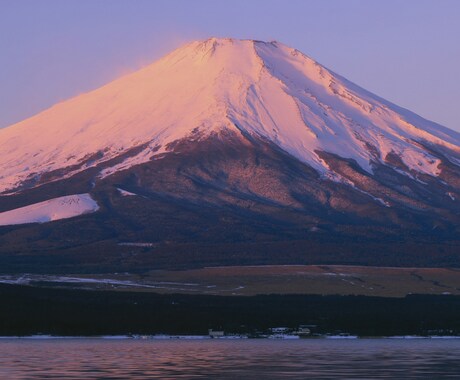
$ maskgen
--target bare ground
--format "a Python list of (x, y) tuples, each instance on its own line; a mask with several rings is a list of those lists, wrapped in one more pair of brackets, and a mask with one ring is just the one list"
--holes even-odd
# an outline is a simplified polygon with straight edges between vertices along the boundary
[(192, 270), (174, 271), (161, 270), (138, 274), (72, 275), (59, 276), (45, 275), (0, 276), (0, 283), (19, 283), (42, 286), (50, 286), (128, 291), (146, 291), (160, 293), (205, 294), (214, 295), (242, 295), (249, 296), (261, 294), (307, 294), (330, 295), (359, 295), (389, 297), (403, 297), (409, 294), (447, 294), (460, 295), (460, 269), (448, 268), (400, 268), (324, 265), (277, 265), (275, 266), (246, 266), (212, 267)]

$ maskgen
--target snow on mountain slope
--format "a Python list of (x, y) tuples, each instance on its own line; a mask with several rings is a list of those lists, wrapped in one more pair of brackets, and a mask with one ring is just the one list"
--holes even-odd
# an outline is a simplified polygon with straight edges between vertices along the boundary
[(98, 89), (58, 104), (35, 116), (0, 131), (0, 192), (16, 189), (22, 182), (38, 180), (45, 173), (68, 167), (69, 175), (122, 154), (135, 147), (142, 147), (139, 152), (119, 163), (103, 170), (100, 176), (106, 176), (112, 173), (149, 160), (153, 157), (169, 150), (168, 144), (181, 139), (202, 139), (223, 129), (237, 130), (272, 141), (281, 148), (325, 175), (334, 174), (316, 152), (324, 151), (356, 160), (363, 169), (372, 172), (372, 162), (384, 162), (389, 153), (396, 153), (409, 169), (437, 176), (440, 160), (416, 142), (438, 144), (460, 154), (460, 135), (400, 108), (373, 95), (323, 67), (298, 51), (277, 42), (268, 43), (249, 40), (214, 39), (192, 42), (139, 71), (121, 78)]
[(96, 201), (92, 199), (89, 194), (77, 194), (75, 195), (65, 196), (56, 198), (8, 211), (0, 213), (0, 226), (33, 223), (41, 223), (74, 217), (80, 215), (97, 211), (99, 207)]

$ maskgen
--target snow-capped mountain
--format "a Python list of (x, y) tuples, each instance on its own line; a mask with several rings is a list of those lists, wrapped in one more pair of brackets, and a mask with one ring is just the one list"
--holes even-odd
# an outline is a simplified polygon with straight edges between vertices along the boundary
[(335, 174), (317, 151), (324, 151), (355, 160), (367, 172), (372, 173), (372, 162), (385, 162), (388, 154), (397, 154), (409, 170), (435, 176), (439, 174), (440, 159), (419, 144), (436, 144), (460, 154), (460, 135), (399, 108), (371, 94), (323, 67), (298, 51), (277, 42), (268, 43), (255, 41), (212, 38), (203, 42), (194, 42), (176, 50), (162, 59), (135, 73), (124, 77), (96, 90), (61, 103), (31, 118), (0, 131), (0, 191), (13, 191), (26, 182), (40, 181), (41, 177), (55, 170), (68, 169), (69, 175), (111, 159), (134, 148), (140, 148), (135, 154), (101, 171), (101, 176), (147, 161), (169, 150), (168, 145), (182, 139), (204, 138), (209, 135), (227, 129), (267, 139), (322, 174)]
[[(110, 236), (114, 241), (140, 239), (158, 242), (211, 241), (231, 224), (232, 234), (223, 233), (227, 240), (242, 241), (253, 239), (308, 239), (323, 231), (350, 236), (398, 235), (398, 231), (443, 231), (455, 237), (460, 230), (460, 134), (422, 118), (374, 95), (329, 70), (297, 50), (277, 42), (212, 38), (187, 44), (143, 69), (114, 81), (98, 89), (58, 104), (35, 116), (0, 131), (0, 211), (7, 211), (64, 196), (89, 192), (100, 207), (99, 211), (76, 219), (98, 218), (116, 224)], [(170, 212), (173, 217), (153, 233), (151, 227)], [(131, 233), (120, 227), (124, 223), (131, 226)], [(196, 227), (187, 223), (189, 219), (197, 221)]]

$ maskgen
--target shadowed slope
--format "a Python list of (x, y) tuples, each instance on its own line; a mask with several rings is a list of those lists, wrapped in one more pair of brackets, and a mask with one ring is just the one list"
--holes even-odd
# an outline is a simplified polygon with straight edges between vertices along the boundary
[[(444, 194), (449, 185), (436, 184), (428, 187), (386, 166), (376, 167), (381, 173), (378, 177), (368, 174), (351, 161), (323, 153), (326, 161), (345, 177), (360, 183), (360, 188), (322, 178), (315, 170), (297, 160), (269, 142), (232, 132), (217, 134), (199, 142), (181, 141), (162, 157), (101, 179), (86, 178), (88, 188), (95, 181), (90, 193), (100, 206), (98, 213), (41, 225), (29, 225), (0, 228), (1, 261), (5, 271), (102, 271), (143, 270), (159, 268), (183, 268), (216, 265), (288, 264), (327, 263), (403, 266), (459, 266), (459, 210), (451, 206), (452, 200)], [(47, 184), (0, 200), (20, 203), (32, 198), (39, 199), (48, 196)], [(73, 191), (75, 182), (72, 178), (54, 183), (64, 193)]]

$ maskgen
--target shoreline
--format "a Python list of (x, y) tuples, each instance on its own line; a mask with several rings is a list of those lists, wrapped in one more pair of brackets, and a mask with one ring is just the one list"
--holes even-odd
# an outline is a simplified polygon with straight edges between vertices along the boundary
[(215, 341), (250, 340), (268, 340), (272, 341), (287, 340), (305, 341), (320, 340), (410, 340), (460, 340), (460, 336), (445, 336), (437, 335), (429, 336), (414, 335), (392, 336), (351, 336), (327, 335), (304, 337), (300, 337), (292, 335), (288, 337), (272, 337), (268, 336), (258, 337), (254, 337), (243, 335), (231, 335), (215, 338), (205, 335), (167, 335), (159, 334), (157, 335), (145, 335), (140, 336), (124, 335), (85, 336), (69, 336), (47, 335), (7, 336), (0, 336), (0, 341), (5, 340), (95, 340), (119, 340), (154, 341), (169, 341), (184, 340), (188, 341), (197, 340)]

